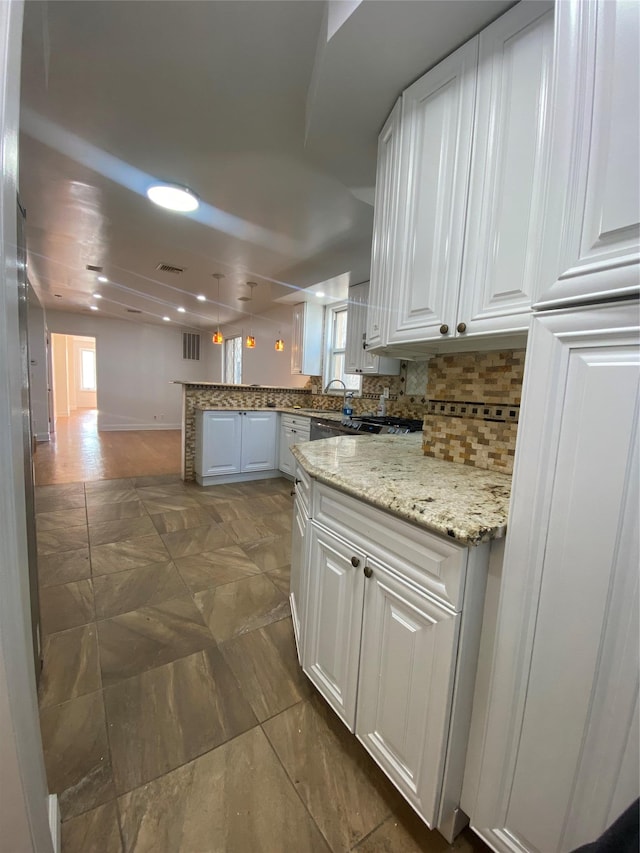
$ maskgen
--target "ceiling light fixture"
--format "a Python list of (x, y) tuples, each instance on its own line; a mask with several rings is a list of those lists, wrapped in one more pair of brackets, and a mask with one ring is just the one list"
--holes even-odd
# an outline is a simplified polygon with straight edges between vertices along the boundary
[(166, 316), (163, 316), (163, 321), (168, 322), (170, 322), (170, 317)]
[[(256, 340), (252, 333), (252, 315), (250, 312), (250, 324), (249, 333), (246, 337), (245, 342), (245, 348), (256, 348)], [(248, 281), (247, 285), (250, 289), (250, 296), (247, 301), (252, 302), (253, 298), (253, 289), (257, 286), (257, 282)]]
[(101, 294), (97, 293), (95, 293), (91, 295), (94, 297), (92, 298), (99, 299), (103, 298)]
[(102, 283), (106, 283), (108, 282), (108, 278), (106, 276), (100, 275), (98, 277), (98, 281)]
[(317, 297), (320, 298), (324, 297), (326, 295), (325, 292), (321, 291), (317, 291), (316, 294)]
[(278, 337), (275, 343), (275, 350), (278, 352), (283, 352), (285, 348), (284, 344), (284, 340), (281, 338), (281, 334), (279, 330), (278, 335)]
[(187, 310), (183, 307), (181, 306), (177, 308), (177, 311), (180, 313), (185, 313), (186, 311)]
[(202, 294), (200, 294), (196, 296), (196, 298), (197, 300), (202, 302), (206, 301), (206, 296)]
[(156, 204), (166, 209), (178, 212), (190, 212), (196, 210), (199, 205), (199, 200), (193, 191), (186, 187), (176, 184), (160, 182), (149, 187), (146, 192), (148, 198)]
[(219, 328), (220, 322), (220, 314), (219, 310), (220, 302), (220, 279), (225, 277), (224, 275), (219, 273), (213, 273), (213, 277), (217, 279), (217, 329), (212, 338), (212, 342), (215, 344), (223, 344), (224, 338)]
[(93, 305), (92, 305), (90, 306), (89, 306), (91, 310), (95, 311), (99, 310), (97, 306)]

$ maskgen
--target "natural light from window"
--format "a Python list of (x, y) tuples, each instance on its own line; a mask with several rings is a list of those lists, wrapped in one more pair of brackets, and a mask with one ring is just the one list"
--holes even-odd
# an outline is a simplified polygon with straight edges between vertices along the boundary
[(81, 391), (96, 391), (96, 374), (95, 351), (87, 349), (80, 349), (81, 375)]
[(226, 339), (224, 345), (224, 380), (226, 384), (241, 384), (242, 380), (242, 340), (241, 336), (235, 336)]
[[(362, 377), (345, 373), (345, 359), (347, 324), (347, 303), (339, 303), (334, 305), (326, 307), (325, 327), (327, 331), (324, 366), (324, 388), (332, 379), (338, 379), (344, 382), (348, 390), (360, 394)], [(342, 387), (336, 383), (329, 391), (342, 393)]]

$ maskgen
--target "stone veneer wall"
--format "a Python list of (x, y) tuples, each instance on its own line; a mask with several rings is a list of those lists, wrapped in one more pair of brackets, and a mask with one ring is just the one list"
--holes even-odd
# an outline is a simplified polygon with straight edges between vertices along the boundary
[(525, 350), (507, 350), (498, 352), (449, 354), (435, 356), (428, 362), (427, 411), (424, 417), (423, 438), (423, 451), (426, 456), (512, 474), (524, 365)]

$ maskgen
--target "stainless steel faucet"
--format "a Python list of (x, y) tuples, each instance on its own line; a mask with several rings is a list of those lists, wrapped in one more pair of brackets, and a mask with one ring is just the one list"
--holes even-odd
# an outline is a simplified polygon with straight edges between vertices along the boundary
[(340, 379), (333, 379), (329, 382), (328, 382), (324, 390), (325, 395), (330, 387), (333, 383), (339, 382), (343, 387), (343, 399), (342, 412), (346, 407), (347, 386), (344, 381)]

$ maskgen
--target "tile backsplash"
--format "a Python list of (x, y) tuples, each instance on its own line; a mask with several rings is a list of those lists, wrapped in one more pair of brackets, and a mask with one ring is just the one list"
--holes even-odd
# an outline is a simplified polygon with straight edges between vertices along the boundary
[(512, 474), (524, 365), (525, 350), (503, 350), (494, 352), (448, 354), (435, 356), (428, 362), (427, 399), (427, 410), (424, 416), (423, 450), (426, 455), (445, 460)]

